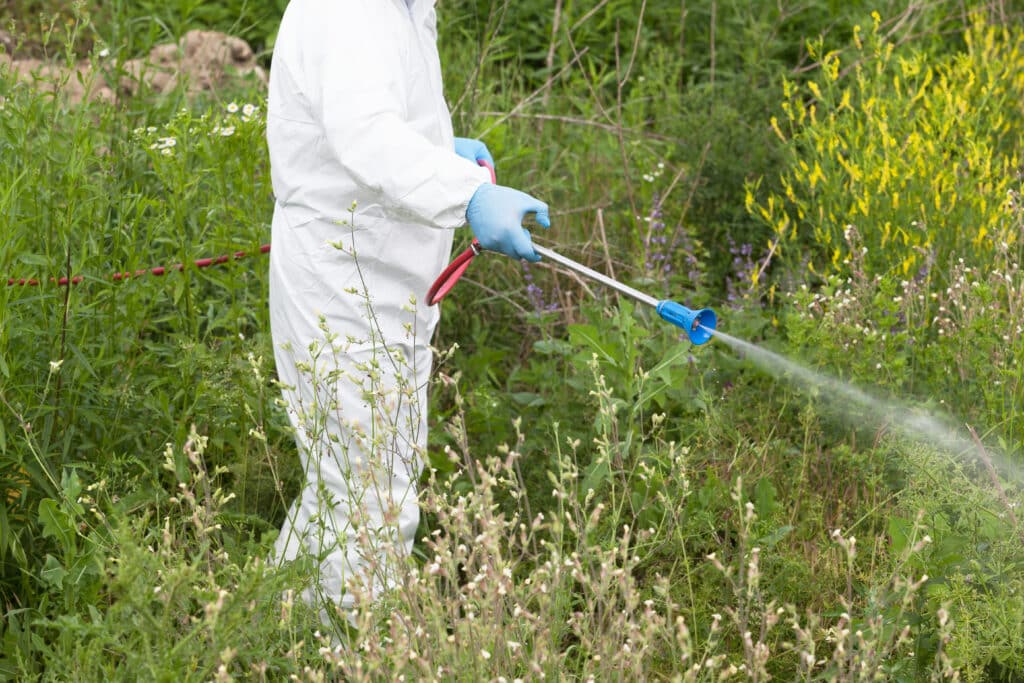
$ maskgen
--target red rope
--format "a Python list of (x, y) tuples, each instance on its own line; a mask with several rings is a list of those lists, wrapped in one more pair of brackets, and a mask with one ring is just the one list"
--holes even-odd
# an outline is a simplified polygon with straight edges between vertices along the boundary
[[(110, 276), (111, 280), (117, 282), (146, 275), (161, 276), (171, 271), (183, 271), (185, 266), (181, 262), (167, 267), (160, 266), (149, 269), (143, 269), (132, 272), (128, 271), (115, 273)], [(245, 258), (249, 254), (244, 251), (237, 251), (232, 254), (196, 260), (192, 264), (197, 268), (203, 268)], [(50, 282), (59, 286), (76, 285), (84, 281), (84, 276), (77, 275), (72, 277), (50, 278)], [(7, 286), (38, 286), (42, 283), (36, 279), (15, 279), (11, 278), (7, 280)], [(266, 254), (270, 252), (271, 244), (264, 244), (259, 249), (259, 254)]]

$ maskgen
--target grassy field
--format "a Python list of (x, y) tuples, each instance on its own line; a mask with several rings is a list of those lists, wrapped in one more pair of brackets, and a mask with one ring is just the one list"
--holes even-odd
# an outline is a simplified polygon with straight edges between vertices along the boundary
[[(314, 575), (311, 561), (277, 568), (266, 559), (301, 475), (274, 379), (264, 256), (273, 206), (264, 133), (265, 93), (257, 78), (241, 78), (197, 94), (180, 87), (74, 106), (0, 65), (0, 680), (894, 680), (1012, 681), (1024, 679), (1024, 421), (1024, 276), (1020, 267), (1024, 234), (1024, 38), (1017, 4), (1002, 2), (846, 2), (445, 0), (439, 4), (441, 53), (457, 133), (486, 140), (503, 181), (549, 201), (554, 225), (537, 240), (660, 297), (717, 310), (721, 329), (866, 392), (866, 403), (825, 385), (808, 385), (718, 341), (695, 348), (657, 318), (544, 262), (528, 267), (495, 257), (472, 269), (445, 305), (431, 405), (430, 466), (422, 481), (420, 537), (402, 587), (358, 611), (358, 629), (330, 634), (299, 597)], [(120, 84), (125, 63), (196, 27), (243, 36), (267, 67), (283, 0), (74, 3), (63, 0), (15, 0), (0, 11), (15, 57), (88, 62), (99, 81)], [(252, 255), (217, 266), (111, 282), (111, 274), (241, 251)], [(900, 429), (907, 416), (930, 415), (963, 437), (952, 446)], [(3, 286), (8, 278), (37, 278), (41, 286)], [(49, 280), (82, 275), (73, 288)]]

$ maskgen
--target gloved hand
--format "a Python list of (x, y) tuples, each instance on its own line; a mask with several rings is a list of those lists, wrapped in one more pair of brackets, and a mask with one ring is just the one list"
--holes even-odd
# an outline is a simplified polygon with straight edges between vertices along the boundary
[(546, 228), (551, 227), (547, 204), (523, 192), (503, 186), (485, 183), (477, 189), (467, 207), (466, 216), (475, 237), (485, 249), (496, 251), (515, 258), (521, 258), (533, 262), (539, 261), (540, 257), (534, 250), (529, 232), (521, 226), (527, 213), (536, 213), (536, 222)]
[(494, 160), (486, 145), (482, 142), (475, 139), (456, 137), (454, 143), (455, 153), (459, 156), (475, 163), (484, 160), (488, 162), (492, 168), (495, 166)]

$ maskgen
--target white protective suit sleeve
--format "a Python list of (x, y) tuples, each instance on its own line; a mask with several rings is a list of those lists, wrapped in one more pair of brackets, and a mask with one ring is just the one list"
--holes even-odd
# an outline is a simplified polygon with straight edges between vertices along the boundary
[[(418, 31), (404, 31), (401, 21), (414, 22), (411, 9), (407, 17), (394, 17), (404, 9), (392, 0), (364, 0), (355, 2), (327, 2), (333, 15), (324, 25), (353, 27), (324, 47), (323, 71), (314, 78), (314, 110), (325, 127), (328, 143), (342, 167), (356, 183), (376, 195), (387, 214), (394, 219), (440, 228), (454, 228), (466, 225), (466, 208), (476, 189), (488, 179), (485, 171), (474, 167), (450, 150), (441, 148), (405, 121), (408, 83), (403, 65), (405, 54), (426, 49)], [(448, 119), (447, 111), (438, 111), (438, 121)]]

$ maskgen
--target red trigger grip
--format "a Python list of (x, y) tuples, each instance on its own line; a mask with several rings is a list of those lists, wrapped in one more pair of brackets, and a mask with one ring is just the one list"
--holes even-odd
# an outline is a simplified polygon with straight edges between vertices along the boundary
[[(442, 272), (429, 289), (427, 295), (427, 305), (436, 305), (448, 294), (465, 272), (474, 257), (480, 254), (483, 250), (478, 241), (474, 238), (471, 243), (470, 247), (457, 256)], [(477, 159), (478, 165), (488, 169), (491, 176), (491, 182), (496, 184), (496, 173), (492, 164), (485, 159)]]

